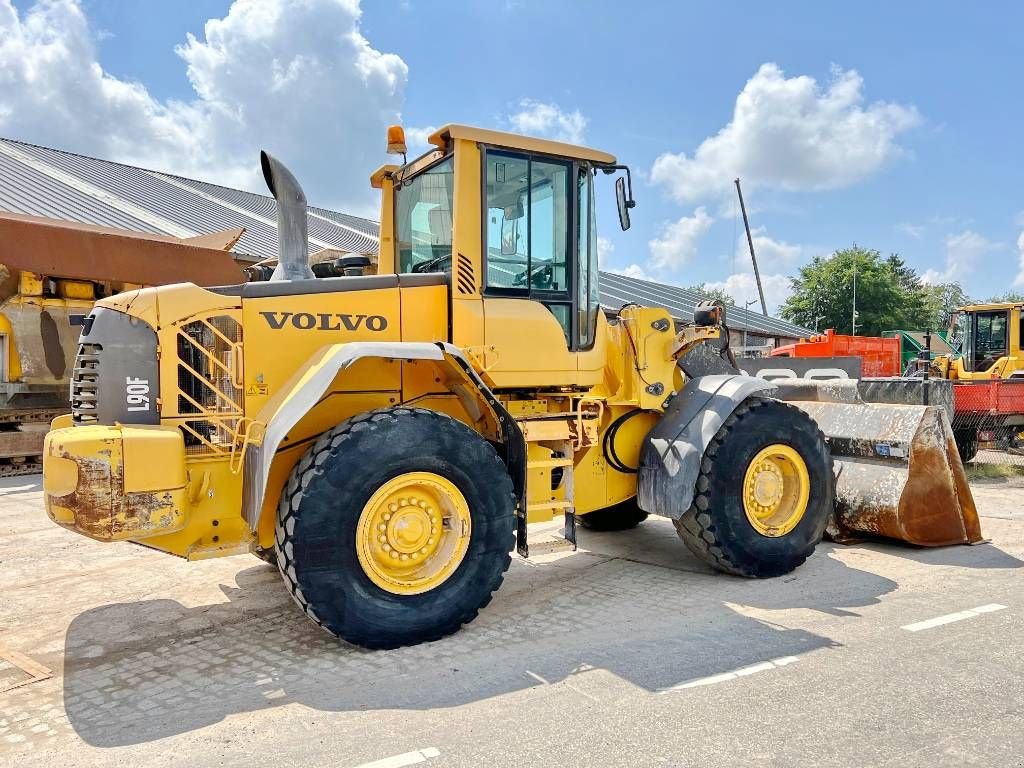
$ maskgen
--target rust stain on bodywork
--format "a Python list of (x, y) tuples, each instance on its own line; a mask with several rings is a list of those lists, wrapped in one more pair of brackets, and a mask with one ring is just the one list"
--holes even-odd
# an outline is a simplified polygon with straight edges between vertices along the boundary
[(97, 540), (110, 541), (138, 538), (164, 533), (172, 528), (176, 515), (175, 500), (170, 491), (123, 493), (123, 467), (118, 457), (114, 460), (109, 449), (99, 452), (108, 454), (102, 458), (74, 456), (63, 450), (53, 455), (76, 462), (78, 469), (78, 482), (75, 491), (62, 496), (47, 495), (47, 506), (56, 505), (71, 512), (74, 520), (66, 521), (51, 511), (50, 516), (55, 522)]

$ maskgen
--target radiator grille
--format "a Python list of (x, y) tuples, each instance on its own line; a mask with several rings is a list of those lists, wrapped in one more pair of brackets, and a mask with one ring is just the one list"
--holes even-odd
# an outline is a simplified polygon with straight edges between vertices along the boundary
[(74, 424), (91, 424), (98, 422), (97, 409), (97, 397), (100, 355), (103, 347), (99, 344), (79, 344), (70, 383), (70, 395), (72, 410), (72, 419)]
[(178, 424), (185, 438), (186, 452), (190, 454), (223, 453), (229, 452), (234, 444), (238, 422), (242, 415), (242, 398), (241, 375), (242, 333), (240, 324), (232, 316), (218, 315), (187, 323), (180, 328), (177, 336), (178, 374), (177, 410), (179, 415), (186, 418)]

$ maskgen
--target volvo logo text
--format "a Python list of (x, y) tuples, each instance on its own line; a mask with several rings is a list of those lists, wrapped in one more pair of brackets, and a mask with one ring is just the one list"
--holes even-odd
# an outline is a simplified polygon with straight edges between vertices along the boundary
[(260, 312), (270, 327), (275, 330), (281, 330), (287, 323), (299, 330), (348, 331), (356, 331), (364, 327), (368, 330), (377, 332), (385, 330), (388, 325), (387, 319), (380, 315), (373, 315), (334, 313), (302, 313), (280, 312)]

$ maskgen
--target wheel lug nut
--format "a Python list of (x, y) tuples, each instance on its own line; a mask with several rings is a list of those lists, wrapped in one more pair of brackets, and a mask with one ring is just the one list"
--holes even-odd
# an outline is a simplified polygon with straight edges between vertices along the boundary
[(397, 511), (398, 509), (398, 505), (394, 503), (393, 503), (389, 505), (389, 509), (392, 513)]
[(389, 549), (389, 553), (391, 558), (393, 559), (397, 559), (398, 557), (398, 553), (394, 551)]

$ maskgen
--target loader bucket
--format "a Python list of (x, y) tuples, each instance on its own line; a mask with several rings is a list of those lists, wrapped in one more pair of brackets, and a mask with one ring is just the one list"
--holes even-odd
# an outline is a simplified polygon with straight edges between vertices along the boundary
[(939, 406), (863, 402), (857, 393), (856, 382), (823, 381), (819, 382), (794, 381), (781, 384), (777, 397), (791, 402), (815, 419), (829, 443), (837, 475), (835, 517), (827, 532), (836, 541), (846, 541), (867, 535), (888, 537), (924, 547), (983, 542), (978, 515), (945, 410)]

